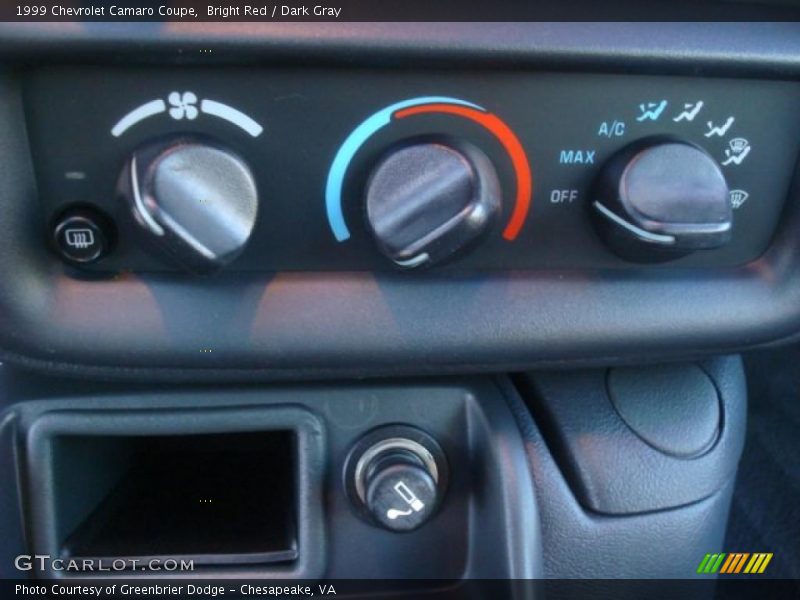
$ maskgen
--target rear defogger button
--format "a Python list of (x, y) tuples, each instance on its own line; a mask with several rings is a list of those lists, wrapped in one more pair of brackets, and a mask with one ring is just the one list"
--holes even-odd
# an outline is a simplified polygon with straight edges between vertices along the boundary
[(109, 220), (96, 211), (89, 209), (80, 208), (69, 210), (61, 215), (54, 224), (52, 232), (52, 237), (55, 247), (63, 259), (72, 263), (86, 264), (99, 260), (109, 251), (112, 239), (112, 229)]

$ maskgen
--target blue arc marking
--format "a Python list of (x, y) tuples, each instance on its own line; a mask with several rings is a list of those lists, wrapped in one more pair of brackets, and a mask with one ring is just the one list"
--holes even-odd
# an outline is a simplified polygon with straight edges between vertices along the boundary
[(341, 196), (345, 175), (351, 161), (362, 145), (376, 132), (390, 123), (392, 115), (397, 111), (414, 106), (426, 104), (443, 103), (461, 105), (484, 111), (484, 107), (456, 98), (431, 96), (414, 98), (395, 103), (378, 111), (359, 124), (349, 135), (339, 149), (330, 168), (327, 180), (325, 193), (327, 216), (332, 230), (337, 241), (342, 242), (350, 238), (350, 233), (344, 219)]

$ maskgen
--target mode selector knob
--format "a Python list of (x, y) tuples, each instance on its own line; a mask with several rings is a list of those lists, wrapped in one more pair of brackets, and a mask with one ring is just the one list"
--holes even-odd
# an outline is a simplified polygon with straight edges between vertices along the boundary
[(594, 185), (591, 208), (594, 220), (600, 234), (613, 251), (626, 259), (639, 262), (656, 262), (674, 259), (697, 250), (716, 248), (726, 244), (731, 238), (733, 218), (728, 186), (720, 166), (705, 150), (689, 142), (668, 138), (649, 138), (631, 144), (614, 155), (605, 165)]
[(446, 259), (473, 244), (489, 227), (501, 207), (501, 191), (495, 168), (483, 152), (468, 143), (427, 141), (394, 148), (378, 163), (367, 183), (365, 204), (367, 224), (381, 252), (402, 269), (428, 266)]
[(254, 176), (246, 163), (232, 152), (204, 140), (188, 139), (175, 139), (142, 147), (134, 153), (123, 171), (120, 181), (121, 193), (145, 235), (159, 247), (162, 252), (172, 258), (189, 271), (202, 274), (212, 272), (229, 263), (241, 253), (253, 230), (258, 208), (258, 196)]

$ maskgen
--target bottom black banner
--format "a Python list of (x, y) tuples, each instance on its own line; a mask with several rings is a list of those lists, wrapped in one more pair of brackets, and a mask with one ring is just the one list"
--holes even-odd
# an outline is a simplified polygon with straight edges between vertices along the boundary
[(57, 581), (43, 581), (12, 579), (0, 580), (0, 597), (38, 600), (74, 598), (142, 600), (146, 599), (229, 598), (366, 598), (389, 597), (393, 599), (408, 598), (458, 598), (499, 600), (503, 598), (538, 599), (654, 599), (704, 600), (800, 598), (800, 582), (793, 580), (742, 578), (675, 580), (512, 580), (335, 580), (297, 581), (213, 579), (209, 578), (193, 580), (182, 579), (168, 580), (143, 579), (133, 580), (108, 578), (104, 579), (64, 579)]

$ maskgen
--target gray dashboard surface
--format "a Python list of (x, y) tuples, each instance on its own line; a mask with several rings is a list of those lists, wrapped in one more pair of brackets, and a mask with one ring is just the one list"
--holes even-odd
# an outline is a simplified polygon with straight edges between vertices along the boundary
[(6, 234), (0, 238), (0, 349), (7, 360), (68, 373), (127, 378), (285, 378), (505, 370), (537, 366), (642, 361), (730, 351), (786, 339), (800, 330), (800, 241), (793, 232), (799, 221), (794, 195), (768, 252), (744, 267), (656, 272), (645, 269), (616, 272), (601, 270), (512, 271), (478, 275), (330, 273), (225, 274), (210, 281), (175, 276), (125, 275), (109, 280), (80, 279), (65, 271), (46, 249), (25, 132), (19, 75), (29, 64), (47, 62), (99, 62), (148, 64), (205, 61), (189, 55), (213, 34), (218, 51), (210, 61), (218, 63), (288, 63), (314, 60), (321, 64), (426, 65), (536, 67), (593, 71), (717, 75), (792, 80), (800, 73), (800, 27), (796, 24), (577, 24), (504, 24), (298, 24), (294, 25), (244, 24), (223, 28), (217, 25), (52, 25), (0, 26), (0, 57), (9, 68), (0, 87), (0, 195)]

